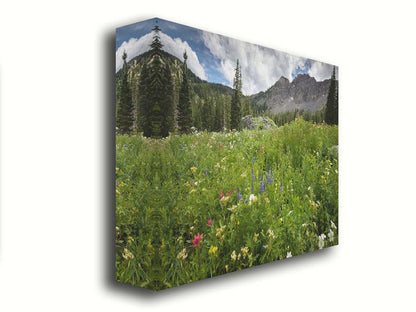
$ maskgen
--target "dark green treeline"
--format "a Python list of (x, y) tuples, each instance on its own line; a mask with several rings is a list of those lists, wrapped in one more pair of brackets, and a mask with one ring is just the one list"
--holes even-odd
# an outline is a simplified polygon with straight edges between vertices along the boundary
[(116, 125), (120, 133), (142, 132), (145, 137), (161, 138), (169, 136), (169, 132), (189, 133), (193, 129), (212, 131), (221, 131), (231, 129), (241, 130), (241, 115), (251, 113), (251, 105), (248, 97), (242, 104), (241, 81), (241, 69), (237, 60), (237, 64), (233, 89), (222, 85), (203, 81), (190, 71), (187, 66), (187, 54), (184, 50), (184, 63), (180, 62), (177, 58), (162, 50), (163, 45), (159, 34), (161, 30), (157, 24), (153, 29), (154, 34), (150, 50), (126, 63), (127, 54), (123, 53), (124, 65), (122, 70), (116, 74), (117, 84), (117, 106)]
[(327, 124), (334, 125), (338, 125), (338, 84), (336, 78), (335, 66), (334, 65), (329, 89), (328, 94), (325, 113), (325, 121)]

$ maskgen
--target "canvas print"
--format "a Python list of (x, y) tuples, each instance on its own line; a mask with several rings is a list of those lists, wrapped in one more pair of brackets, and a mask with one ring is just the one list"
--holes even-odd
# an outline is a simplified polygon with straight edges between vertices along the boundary
[(181, 285), (322, 249), (338, 244), (338, 66), (294, 55), (156, 18), (117, 28), (115, 57), (116, 101), (116, 196), (115, 259), (117, 281), (155, 290), (160, 290)]

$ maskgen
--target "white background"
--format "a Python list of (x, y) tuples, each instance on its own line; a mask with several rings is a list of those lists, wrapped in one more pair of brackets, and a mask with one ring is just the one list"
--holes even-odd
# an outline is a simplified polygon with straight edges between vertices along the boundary
[[(416, 87), (415, 10), (410, 1), (346, 1), (338, 6), (335, 1), (236, 1), (135, 1), (72, 1), (65, 3), (54, 1), (2, 1), (0, 9), (0, 90), (1, 137), (0, 274), (0, 311), (7, 311), (211, 311), (265, 311), (292, 310), (315, 311), (406, 311), (415, 310), (415, 196), (416, 192), (415, 143), (416, 103), (414, 97)], [(112, 229), (113, 211), (111, 176), (113, 172), (112, 125), (114, 28), (155, 16), (337, 65), (340, 69), (340, 246), (158, 293), (111, 282)]]

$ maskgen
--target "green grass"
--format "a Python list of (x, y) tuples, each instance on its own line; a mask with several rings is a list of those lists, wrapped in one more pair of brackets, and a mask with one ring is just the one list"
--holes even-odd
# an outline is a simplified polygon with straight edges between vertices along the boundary
[[(187, 135), (175, 135), (159, 141), (138, 136), (116, 135), (116, 273), (118, 281), (154, 289), (163, 289), (273, 261), (338, 244), (338, 155), (331, 147), (338, 144), (338, 126), (316, 125), (299, 119), (278, 129), (221, 133), (198, 133)], [(196, 248), (193, 241), (199, 233), (203, 237)], [(260, 178), (263, 174), (264, 192), (260, 194)], [(243, 200), (237, 200), (239, 191)]]

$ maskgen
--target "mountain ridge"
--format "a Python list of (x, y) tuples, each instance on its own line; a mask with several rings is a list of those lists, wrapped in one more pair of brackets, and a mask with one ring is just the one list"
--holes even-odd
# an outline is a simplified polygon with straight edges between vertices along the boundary
[(325, 106), (327, 98), (330, 83), (330, 79), (319, 81), (307, 74), (299, 74), (290, 82), (286, 77), (282, 76), (277, 80), (275, 84), (265, 91), (264, 91), (248, 96), (253, 106), (272, 113), (278, 113), (290, 111), (301, 110), (313, 112), (320, 110)]

